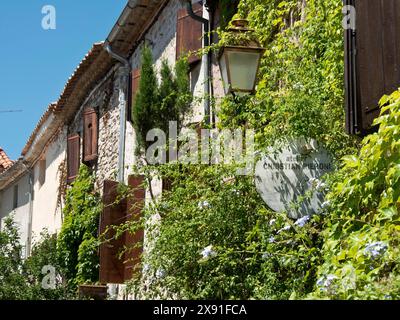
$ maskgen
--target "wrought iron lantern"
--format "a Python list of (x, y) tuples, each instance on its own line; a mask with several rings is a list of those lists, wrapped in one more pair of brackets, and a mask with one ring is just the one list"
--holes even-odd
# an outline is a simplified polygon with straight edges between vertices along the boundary
[[(242, 36), (246, 34), (251, 35), (254, 30), (248, 28), (248, 20), (235, 20), (231, 23), (235, 26), (227, 30), (231, 33), (234, 44), (223, 46), (220, 51), (219, 60), (220, 69), (224, 85), (225, 95), (230, 93), (234, 95), (242, 96), (254, 93), (257, 82), (257, 76), (259, 69), (261, 59), (265, 51), (257, 40), (253, 39), (250, 40), (246, 37)], [(247, 40), (239, 40), (242, 38)]]

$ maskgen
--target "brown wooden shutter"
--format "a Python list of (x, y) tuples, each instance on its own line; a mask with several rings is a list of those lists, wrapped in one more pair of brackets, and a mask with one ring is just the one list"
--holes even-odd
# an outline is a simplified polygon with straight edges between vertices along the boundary
[(127, 121), (131, 121), (133, 120), (132, 115), (132, 111), (134, 107), (135, 103), (135, 100), (139, 87), (141, 75), (141, 71), (139, 68), (137, 69), (132, 70), (130, 79), (130, 83), (129, 104), (128, 117)]
[[(131, 279), (133, 275), (141, 271), (141, 258), (143, 251), (144, 230), (141, 228), (133, 234), (127, 232), (125, 236), (125, 246), (130, 249), (125, 253), (125, 271), (124, 275), (125, 281)], [(131, 175), (128, 179), (128, 183), (131, 193), (127, 200), (127, 213), (128, 211), (127, 219), (135, 221), (139, 221), (142, 215), (142, 211), (144, 207), (145, 203), (144, 175)]]
[(165, 191), (171, 191), (172, 189), (173, 184), (173, 180), (170, 178), (163, 178), (162, 181), (162, 189), (163, 193)]
[(118, 182), (108, 180), (104, 182), (103, 204), (104, 208), (101, 216), (99, 233), (110, 240), (100, 245), (100, 283), (123, 283), (132, 278), (134, 274), (141, 271), (141, 257), (143, 249), (144, 230), (141, 228), (134, 233), (129, 232), (125, 232), (114, 240), (115, 232), (112, 226), (116, 227), (121, 225), (132, 219), (138, 221), (141, 217), (142, 210), (145, 202), (145, 190), (143, 184), (144, 180), (144, 176), (129, 176), (128, 181), (132, 193), (123, 200), (119, 200), (118, 186)]
[(98, 118), (97, 113), (94, 108), (89, 108), (84, 111), (83, 116), (83, 124), (84, 128), (83, 133), (83, 139), (84, 143), (83, 152), (83, 158), (85, 162), (92, 162), (98, 159)]
[(103, 211), (100, 220), (100, 235), (104, 236), (107, 242), (103, 242), (100, 246), (100, 282), (104, 284), (109, 283), (124, 283), (124, 273), (125, 273), (123, 260), (119, 256), (125, 243), (124, 235), (114, 239), (116, 233), (113, 227), (118, 226), (126, 221), (126, 200), (118, 201), (118, 182), (108, 180), (104, 181), (103, 194)]
[(345, 65), (346, 99), (346, 126), (349, 134), (365, 134), (370, 132), (372, 122), (379, 114), (380, 110), (378, 104), (381, 97), (385, 94), (390, 94), (400, 86), (400, 2), (396, 0), (366, 0), (362, 1), (346, 0), (345, 4), (355, 6), (356, 12), (356, 30), (345, 30)]
[(73, 182), (78, 175), (79, 171), (80, 163), (80, 138), (79, 134), (73, 134), (68, 137), (67, 142), (67, 183), (69, 183)]
[[(176, 58), (178, 59), (182, 56), (189, 52), (195, 52), (202, 49), (203, 26), (201, 22), (195, 20), (188, 14), (186, 9), (181, 9), (178, 11), (177, 22), (177, 27)], [(193, 6), (193, 10), (196, 15), (202, 16), (203, 12), (203, 8), (201, 4), (197, 3)], [(189, 58), (189, 63), (191, 64), (200, 61), (201, 57), (197, 54), (192, 54)]]

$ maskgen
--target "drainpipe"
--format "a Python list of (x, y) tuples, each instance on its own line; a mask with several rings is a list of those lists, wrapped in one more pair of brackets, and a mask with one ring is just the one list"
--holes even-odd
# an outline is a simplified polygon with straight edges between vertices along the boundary
[[(202, 58), (203, 71), (204, 81), (204, 89), (205, 99), (204, 103), (205, 123), (210, 124), (211, 113), (210, 106), (210, 60), (209, 56), (206, 52)], [(187, 11), (190, 17), (202, 23), (204, 27), (203, 48), (207, 48), (210, 44), (210, 37), (209, 33), (210, 29), (210, 22), (209, 20), (195, 14), (193, 10), (192, 2), (191, 0), (187, 0), (186, 7), (187, 5)]]
[(29, 168), (28, 172), (29, 176), (29, 195), (28, 199), (29, 203), (29, 208), (28, 229), (28, 235), (27, 240), (26, 255), (27, 257), (31, 255), (32, 243), (32, 233), (33, 213), (33, 201), (34, 183), (33, 170)]
[(124, 182), (125, 160), (125, 153), (126, 131), (127, 112), (128, 98), (127, 89), (129, 86), (129, 76), (131, 69), (129, 61), (125, 58), (119, 55), (113, 51), (110, 44), (107, 39), (104, 46), (105, 50), (110, 54), (110, 56), (121, 63), (123, 67), (123, 76), (122, 83), (126, 84), (126, 88), (120, 88), (119, 93), (120, 115), (120, 133), (119, 146), (118, 169), (118, 181), (122, 183)]

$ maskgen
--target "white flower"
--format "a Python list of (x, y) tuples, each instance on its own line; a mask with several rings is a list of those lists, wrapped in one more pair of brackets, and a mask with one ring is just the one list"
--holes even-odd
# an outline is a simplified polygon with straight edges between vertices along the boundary
[(272, 226), (276, 223), (276, 219), (272, 219), (269, 221), (269, 225)]
[(294, 224), (300, 227), (304, 227), (306, 225), (310, 218), (310, 216), (306, 215), (308, 216), (305, 216), (301, 218), (298, 219)]
[(240, 195), (240, 191), (236, 189), (233, 189), (233, 193), (238, 196)]
[(290, 230), (291, 226), (289, 225), (287, 225), (281, 229), (277, 232), (278, 234), (284, 231), (286, 231)]
[(160, 278), (164, 278), (165, 276), (165, 271), (162, 269), (158, 269), (156, 272), (156, 277), (160, 279)]
[(327, 209), (330, 205), (330, 201), (328, 200), (326, 201), (321, 204), (321, 208), (323, 209)]
[(210, 207), (210, 205), (208, 201), (202, 201), (198, 203), (199, 210), (200, 209), (205, 209)]
[(326, 189), (327, 185), (326, 183), (319, 181), (316, 186), (316, 190), (320, 191)]
[(208, 246), (202, 250), (201, 255), (202, 255), (204, 259), (209, 259), (207, 258), (214, 257), (217, 253), (213, 250), (213, 246), (211, 245), (209, 246)]
[(143, 266), (143, 272), (148, 272), (150, 269), (150, 265), (145, 263)]

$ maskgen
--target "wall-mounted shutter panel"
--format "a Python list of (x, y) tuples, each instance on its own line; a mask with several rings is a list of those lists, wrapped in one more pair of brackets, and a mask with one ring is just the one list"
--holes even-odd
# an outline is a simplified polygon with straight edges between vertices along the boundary
[(396, 90), (400, 85), (400, 2), (396, 0), (367, 0), (361, 1), (347, 0), (345, 4), (355, 6), (356, 12), (356, 30), (345, 30), (345, 61), (346, 97), (346, 124), (348, 132), (352, 134), (365, 134), (370, 131), (372, 122), (379, 114), (379, 100), (385, 94), (389, 94)]
[[(131, 279), (134, 274), (141, 272), (141, 258), (143, 251), (144, 230), (141, 228), (132, 233), (127, 232), (125, 236), (125, 246), (130, 249), (125, 253), (125, 271), (124, 275), (125, 281)], [(128, 179), (128, 183), (131, 193), (127, 200), (127, 219), (134, 221), (140, 221), (145, 202), (144, 176), (140, 175), (131, 175)]]
[(172, 189), (173, 184), (173, 180), (170, 178), (163, 178), (162, 181), (162, 191), (171, 191)]
[(97, 112), (92, 108), (88, 108), (90, 109), (85, 110), (83, 114), (84, 137), (83, 160), (86, 162), (91, 162), (97, 160), (98, 156), (98, 119)]
[(113, 238), (115, 235), (115, 227), (120, 225), (126, 221), (126, 200), (119, 201), (118, 192), (118, 182), (108, 180), (104, 181), (103, 194), (103, 211), (101, 215), (99, 231), (108, 241), (100, 245), (100, 282), (104, 284), (109, 283), (124, 283), (124, 274), (125, 272), (124, 259), (119, 258), (125, 244), (125, 236), (123, 235), (115, 239)]
[[(202, 23), (190, 17), (186, 9), (185, 8), (178, 11), (177, 22), (177, 29), (176, 58), (178, 59), (189, 52), (196, 52), (202, 48), (203, 27)], [(193, 10), (196, 15), (202, 16), (203, 12), (203, 7), (198, 3), (193, 6)], [(189, 63), (191, 64), (199, 61), (202, 59), (196, 54), (192, 54), (189, 58)]]
[(133, 120), (132, 115), (132, 111), (134, 107), (135, 103), (135, 99), (139, 88), (141, 74), (141, 70), (139, 68), (137, 69), (132, 70), (130, 80), (130, 85), (129, 102), (128, 121), (132, 121)]
[(77, 176), (79, 172), (80, 162), (80, 136), (77, 134), (73, 134), (68, 137), (67, 142), (67, 182), (70, 183), (74, 181)]

